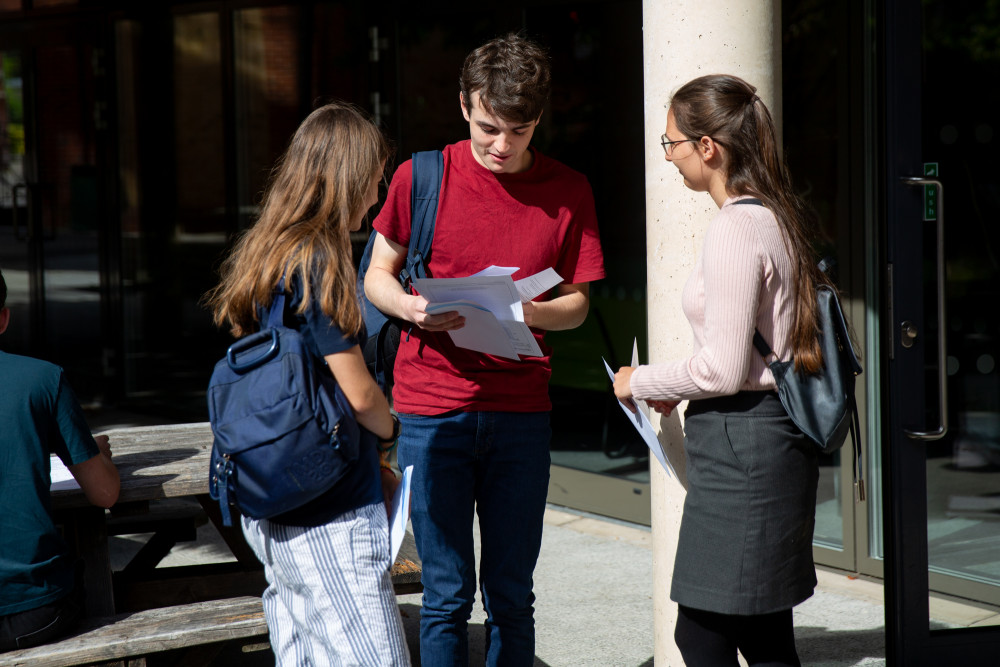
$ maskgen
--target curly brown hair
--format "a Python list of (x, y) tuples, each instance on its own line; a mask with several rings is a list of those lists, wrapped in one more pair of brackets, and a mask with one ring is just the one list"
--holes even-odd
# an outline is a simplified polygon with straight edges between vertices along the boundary
[(551, 75), (549, 59), (545, 50), (535, 42), (518, 34), (511, 33), (486, 43), (469, 53), (464, 62), (460, 78), (460, 89), (464, 106), (469, 110), (472, 93), (479, 91), (483, 111), (509, 122), (523, 123), (536, 121), (540, 116), (551, 92)]

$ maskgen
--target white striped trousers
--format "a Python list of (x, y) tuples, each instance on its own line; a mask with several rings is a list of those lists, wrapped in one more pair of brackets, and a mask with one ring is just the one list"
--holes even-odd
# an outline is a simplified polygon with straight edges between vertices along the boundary
[(248, 542), (265, 567), (265, 575), (269, 585), (261, 597), (277, 667), (408, 666), (410, 661), (398, 608), (390, 577), (390, 548), (385, 505), (379, 502), (343, 514), (327, 524), (315, 527), (296, 527), (242, 517), (242, 528)]

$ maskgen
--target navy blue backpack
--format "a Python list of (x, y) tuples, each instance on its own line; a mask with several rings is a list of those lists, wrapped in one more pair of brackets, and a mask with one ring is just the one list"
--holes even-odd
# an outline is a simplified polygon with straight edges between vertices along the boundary
[[(411, 233), (406, 261), (398, 276), (403, 288), (409, 290), (411, 281), (430, 276), (427, 269), (434, 234), (439, 192), (443, 175), (443, 155), (439, 150), (412, 153), (411, 226)], [(368, 339), (362, 343), (362, 352), (370, 372), (383, 391), (387, 392), (392, 383), (392, 372), (401, 332), (401, 323), (378, 310), (367, 298), (364, 291), (364, 279), (370, 264), (373, 246), (378, 232), (373, 230), (370, 236), (358, 268), (357, 289), (362, 305), (363, 315), (368, 333)]]
[(210, 496), (219, 502), (224, 525), (231, 525), (230, 504), (236, 505), (242, 514), (256, 519), (273, 517), (302, 506), (332, 488), (358, 457), (360, 430), (351, 407), (323, 360), (311, 354), (299, 332), (284, 325), (285, 295), (283, 278), (269, 310), (266, 328), (234, 342), (214, 368), (207, 394), (209, 417), (214, 435), (210, 473)]

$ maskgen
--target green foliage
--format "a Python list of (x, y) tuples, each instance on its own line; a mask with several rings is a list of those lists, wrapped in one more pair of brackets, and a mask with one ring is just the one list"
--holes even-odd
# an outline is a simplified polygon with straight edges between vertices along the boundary
[[(23, 96), (21, 84), (21, 60), (18, 54), (6, 53), (0, 53), (0, 67), (3, 73), (2, 80), (3, 88), (2, 102), (6, 107), (8, 123), (23, 125)], [(23, 143), (23, 126), (20, 131), (20, 136)]]
[(930, 57), (937, 49), (952, 50), (967, 53), (971, 61), (984, 64), (1000, 62), (1000, 0), (986, 0), (976, 3), (964, 3), (944, 2), (940, 0), (923, 0), (924, 18), (924, 46)]
[(10, 148), (11, 152), (16, 155), (24, 155), (25, 150), (24, 137), (24, 128), (23, 124), (17, 123), (9, 123), (7, 126), (7, 144)]

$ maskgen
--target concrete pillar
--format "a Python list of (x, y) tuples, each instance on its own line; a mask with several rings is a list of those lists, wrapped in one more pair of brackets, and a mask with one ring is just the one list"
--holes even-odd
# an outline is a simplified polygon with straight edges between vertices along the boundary
[[(758, 88), (759, 97), (767, 104), (780, 128), (781, 87), (780, 52), (781, 0), (643, 0), (646, 181), (647, 284), (650, 362), (664, 361), (688, 355), (692, 348), (690, 329), (680, 307), (681, 292), (700, 251), (705, 228), (717, 209), (708, 194), (686, 190), (676, 169), (665, 161), (659, 139), (665, 130), (667, 106), (672, 92), (689, 80), (705, 74), (720, 73), (736, 74)], [(652, 467), (652, 525), (654, 548), (654, 586), (655, 661), (656, 665), (682, 665), (673, 637), (677, 606), (668, 598), (686, 483), (680, 414), (685, 404), (669, 418), (652, 417), (655, 426), (659, 421), (660, 437), (680, 479), (669, 478), (654, 460)]]

